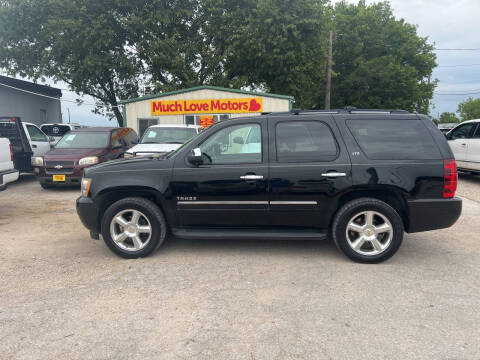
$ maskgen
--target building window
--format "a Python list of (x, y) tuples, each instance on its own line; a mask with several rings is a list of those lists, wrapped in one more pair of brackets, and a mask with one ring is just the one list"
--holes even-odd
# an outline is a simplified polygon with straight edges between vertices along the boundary
[(138, 125), (139, 135), (140, 137), (143, 135), (147, 128), (154, 125), (158, 125), (159, 121), (158, 119), (138, 119)]
[[(201, 114), (197, 115), (184, 115), (184, 121), (186, 125), (200, 125), (204, 126), (204, 124), (210, 124), (219, 122), (230, 118), (230, 114), (215, 114), (211, 115), (205, 114)], [(210, 125), (208, 125), (204, 127), (208, 127)]]

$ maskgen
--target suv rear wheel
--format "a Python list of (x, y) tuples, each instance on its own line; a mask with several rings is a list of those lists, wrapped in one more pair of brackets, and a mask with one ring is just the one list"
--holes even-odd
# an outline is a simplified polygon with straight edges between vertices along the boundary
[(394, 255), (401, 245), (403, 238), (403, 222), (396, 210), (384, 202), (377, 199), (369, 198), (362, 198), (352, 201), (343, 206), (337, 214), (334, 220), (332, 228), (333, 238), (338, 249), (351, 259), (358, 262), (369, 263), (376, 263), (384, 261)]
[(162, 244), (166, 236), (166, 232), (167, 226), (163, 214), (156, 204), (144, 198), (132, 197), (117, 201), (108, 208), (104, 214), (102, 221), (102, 236), (107, 246), (118, 255), (125, 258), (135, 258), (148, 256), (157, 248)]

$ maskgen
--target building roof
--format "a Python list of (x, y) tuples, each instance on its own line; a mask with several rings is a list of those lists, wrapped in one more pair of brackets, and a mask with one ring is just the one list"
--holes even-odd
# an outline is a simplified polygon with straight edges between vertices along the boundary
[(256, 92), (249, 91), (236, 89), (205, 85), (184, 89), (162, 93), (159, 93), (136, 98), (118, 101), (119, 104), (124, 104), (146, 100), (163, 97), (179, 94), (201, 90), (207, 89), (212, 90), (235, 93), (257, 96), (265, 97), (269, 97), (283, 99), (293, 101), (294, 97), (293, 96), (274, 94), (270, 93)]
[(15, 88), (35, 93), (55, 97), (61, 97), (62, 95), (61, 89), (56, 88), (44, 85), (37, 84), (35, 83), (13, 78), (0, 75), (0, 84), (3, 84)]

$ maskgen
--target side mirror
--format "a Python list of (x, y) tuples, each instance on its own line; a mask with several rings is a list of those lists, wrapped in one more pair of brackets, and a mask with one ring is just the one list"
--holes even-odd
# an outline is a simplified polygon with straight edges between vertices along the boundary
[(202, 164), (203, 162), (201, 149), (199, 148), (194, 148), (188, 156), (187, 159), (189, 163), (195, 166), (198, 166)]
[(233, 140), (233, 143), (243, 145), (244, 143), (244, 141), (242, 137), (237, 136), (237, 138), (236, 136)]
[(54, 137), (49, 137), (49, 141), (51, 142), (55, 142), (56, 141)]
[(135, 145), (139, 144), (139, 139), (137, 138), (138, 139), (134, 139), (130, 142)]

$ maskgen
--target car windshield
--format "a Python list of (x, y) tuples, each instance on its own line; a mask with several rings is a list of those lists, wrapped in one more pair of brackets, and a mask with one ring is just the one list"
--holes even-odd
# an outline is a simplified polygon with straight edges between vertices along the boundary
[(61, 137), (63, 136), (70, 131), (70, 127), (65, 125), (43, 125), (42, 124), (41, 129), (46, 135), (50, 136), (54, 136)]
[(160, 144), (182, 144), (192, 138), (196, 135), (196, 130), (193, 128), (164, 127), (163, 127), (155, 127), (147, 129), (143, 136), (141, 142), (143, 144), (153, 143)]
[(109, 132), (80, 132), (76, 133), (70, 133), (61, 138), (54, 148), (102, 148), (107, 146), (109, 142), (110, 134)]

